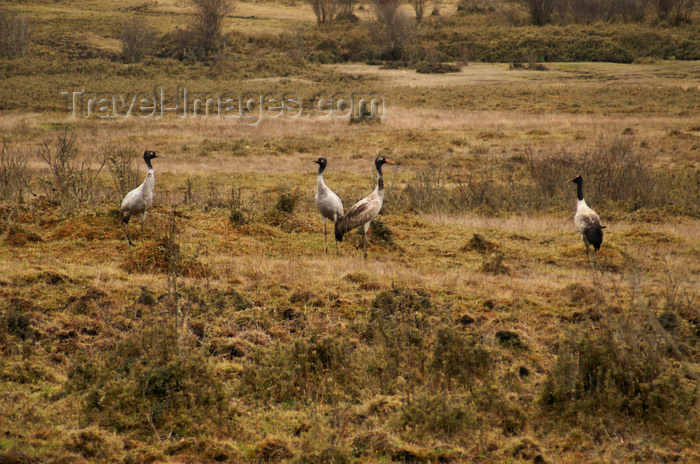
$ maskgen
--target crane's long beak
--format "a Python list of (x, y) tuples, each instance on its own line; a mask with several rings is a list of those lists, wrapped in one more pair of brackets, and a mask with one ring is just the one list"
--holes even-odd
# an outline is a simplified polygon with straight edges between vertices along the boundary
[(390, 160), (385, 158), (385, 164), (390, 165), (396, 165), (396, 163), (391, 161)]

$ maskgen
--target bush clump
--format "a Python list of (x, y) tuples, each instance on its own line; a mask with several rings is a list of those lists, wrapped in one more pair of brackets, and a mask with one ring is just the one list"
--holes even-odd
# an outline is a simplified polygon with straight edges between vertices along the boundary
[(88, 421), (119, 432), (134, 432), (138, 435), (151, 436), (155, 429), (165, 436), (169, 434), (178, 437), (194, 436), (225, 424), (228, 420), (224, 389), (206, 359), (179, 340), (178, 332), (168, 320), (161, 319), (140, 330), (136, 331), (109, 350), (83, 354), (70, 368), (66, 389), (84, 395), (84, 414)]
[(451, 326), (444, 326), (438, 329), (432, 355), (431, 370), (436, 374), (436, 378), (447, 383), (447, 387), (452, 381), (462, 386), (469, 386), (475, 378), (487, 375), (492, 364), (490, 353), (485, 349), (478, 340), (466, 336), (455, 328)]
[(422, 312), (431, 309), (431, 302), (428, 294), (422, 290), (415, 290), (398, 287), (392, 289), (380, 292), (372, 303), (373, 313), (376, 317), (383, 318), (388, 318), (393, 317), (399, 314), (406, 314), (414, 312)]
[(548, 377), (541, 395), (542, 404), (547, 411), (599, 416), (601, 412), (651, 422), (662, 423), (671, 427), (681, 425), (685, 421), (698, 423), (698, 388), (689, 378), (683, 367), (672, 358), (672, 351), (667, 340), (650, 323), (643, 323), (618, 315), (607, 322), (598, 330), (590, 329), (581, 333), (570, 334), (562, 343), (553, 368)]
[(351, 346), (345, 339), (317, 333), (295, 337), (291, 344), (281, 343), (268, 347), (259, 347), (251, 354), (250, 363), (241, 376), (241, 393), (255, 398), (280, 402), (285, 402), (310, 398), (321, 403), (333, 403), (353, 393), (355, 381), (352, 365)]

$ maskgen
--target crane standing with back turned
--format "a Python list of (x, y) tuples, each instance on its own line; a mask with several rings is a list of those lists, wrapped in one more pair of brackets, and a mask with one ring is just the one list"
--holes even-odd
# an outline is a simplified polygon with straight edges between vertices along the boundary
[(128, 231), (128, 224), (132, 216), (141, 215), (142, 222), (141, 227), (142, 237), (143, 235), (145, 218), (147, 210), (151, 208), (154, 198), (155, 174), (151, 164), (151, 160), (157, 157), (155, 152), (151, 151), (145, 151), (143, 157), (148, 169), (146, 178), (141, 185), (128, 193), (125, 197), (121, 205), (120, 212), (121, 210), (120, 219), (128, 241), (130, 246), (134, 246), (130, 238)]
[(583, 180), (582, 176), (578, 175), (571, 181), (577, 184), (577, 199), (576, 212), (574, 216), (574, 224), (581, 236), (586, 247), (587, 255), (589, 251), (589, 245), (593, 246), (596, 253), (597, 253), (602, 243), (603, 237), (603, 230), (606, 226), (601, 225), (599, 216), (594, 210), (589, 207), (584, 199), (583, 192)]

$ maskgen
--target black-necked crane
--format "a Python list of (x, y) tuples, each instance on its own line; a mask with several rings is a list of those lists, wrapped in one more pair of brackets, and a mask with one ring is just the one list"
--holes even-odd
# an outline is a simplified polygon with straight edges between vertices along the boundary
[(146, 216), (146, 212), (151, 208), (154, 198), (155, 174), (151, 164), (151, 160), (157, 157), (155, 152), (151, 151), (145, 151), (143, 157), (148, 169), (146, 177), (142, 184), (128, 193), (122, 201), (120, 219), (128, 241), (130, 246), (134, 246), (130, 238), (128, 231), (128, 224), (132, 216), (141, 215), (142, 222), (141, 225), (142, 235), (143, 237), (144, 224)]
[(366, 244), (366, 234), (370, 226), (370, 222), (379, 214), (383, 203), (384, 195), (384, 184), (382, 170), (383, 164), (392, 164), (389, 160), (382, 156), (378, 156), (375, 160), (375, 165), (378, 175), (377, 185), (371, 194), (359, 201), (354, 205), (341, 217), (335, 223), (335, 236), (337, 241), (342, 241), (343, 235), (354, 228), (362, 226), (362, 241), (365, 259), (367, 257)]
[(603, 236), (603, 230), (606, 226), (601, 225), (599, 216), (594, 210), (589, 207), (584, 199), (583, 190), (583, 180), (582, 176), (578, 175), (572, 181), (577, 184), (577, 200), (576, 211), (574, 217), (574, 223), (576, 228), (581, 235), (588, 255), (589, 249), (589, 245), (593, 246), (596, 253), (602, 244)]
[[(319, 167), (317, 178), (317, 185), (315, 199), (317, 207), (323, 218), (324, 228), (324, 235), (325, 251), (327, 254), (327, 220), (331, 220), (335, 223), (344, 213), (342, 201), (339, 196), (326, 185), (323, 174), (327, 164), (327, 158), (321, 157), (311, 162), (317, 163)], [(337, 249), (337, 241), (336, 243), (336, 251)]]

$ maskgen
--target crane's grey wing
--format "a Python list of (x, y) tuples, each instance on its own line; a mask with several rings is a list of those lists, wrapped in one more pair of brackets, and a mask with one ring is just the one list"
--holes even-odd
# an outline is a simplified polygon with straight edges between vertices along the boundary
[(367, 197), (357, 203), (341, 217), (338, 220), (335, 227), (336, 235), (340, 234), (341, 236), (345, 233), (370, 221), (379, 213), (379, 202), (377, 198)]

